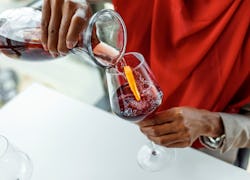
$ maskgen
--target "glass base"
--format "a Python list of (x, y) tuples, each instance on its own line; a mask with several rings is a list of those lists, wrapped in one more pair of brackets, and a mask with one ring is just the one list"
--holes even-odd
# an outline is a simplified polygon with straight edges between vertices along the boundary
[(150, 144), (144, 145), (139, 151), (137, 157), (137, 161), (140, 167), (145, 170), (148, 171), (154, 172), (159, 171), (163, 169), (171, 166), (175, 160), (175, 153), (176, 155), (175, 149), (171, 148), (167, 148), (160, 146), (156, 145), (152, 146), (151, 142)]

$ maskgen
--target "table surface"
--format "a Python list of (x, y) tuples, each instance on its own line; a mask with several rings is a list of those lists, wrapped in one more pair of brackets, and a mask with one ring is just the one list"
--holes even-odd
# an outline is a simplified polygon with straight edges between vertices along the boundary
[(111, 114), (86, 104), (79, 102), (38, 84), (34, 84), (2, 108), (0, 112), (0, 134), (4, 135), (14, 144), (29, 155), (32, 160), (34, 165), (33, 180), (102, 180), (100, 179), (109, 180), (159, 180), (164, 179), (179, 180), (183, 179), (188, 180), (209, 180), (213, 179), (226, 180), (250, 180), (250, 175), (246, 171), (209, 156), (191, 148), (177, 149), (177, 158), (170, 168), (167, 168), (162, 171), (154, 173), (147, 172), (139, 168), (136, 162), (136, 155), (138, 150), (146, 141), (145, 137), (142, 135), (136, 126), (121, 119)]

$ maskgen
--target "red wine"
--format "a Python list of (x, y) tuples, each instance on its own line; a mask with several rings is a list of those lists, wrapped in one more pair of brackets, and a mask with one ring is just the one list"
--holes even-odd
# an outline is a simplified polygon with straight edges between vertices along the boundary
[[(14, 40), (1, 36), (0, 37), (0, 53), (2, 53), (7, 56), (13, 59), (27, 60), (32, 61), (49, 60), (54, 59), (52, 55), (47, 51), (44, 50), (42, 45), (39, 41), (34, 43), (35, 42), (22, 42)], [(100, 59), (99, 60), (104, 62), (111, 63), (112, 59), (112, 58), (107, 55), (103, 53), (104, 54), (95, 54), (96, 58)], [(92, 42), (92, 47), (95, 48), (98, 44), (96, 40)], [(82, 47), (83, 45), (80, 40), (82, 39), (80, 39), (77, 45), (77, 47)]]
[(42, 44), (38, 43), (26, 42), (21, 42), (6, 38), (7, 37), (0, 36), (0, 52), (7, 56), (11, 58), (17, 59), (34, 61), (38, 60), (46, 60), (53, 59), (53, 58), (50, 53), (44, 50)]
[(154, 85), (150, 84), (143, 84), (142, 90), (140, 96), (141, 94), (141, 100), (139, 101), (136, 100), (128, 84), (125, 84), (117, 89), (112, 98), (112, 108), (114, 113), (120, 117), (126, 120), (133, 121), (138, 121), (143, 119), (152, 113), (158, 108), (161, 103), (162, 99), (162, 93), (160, 89)]

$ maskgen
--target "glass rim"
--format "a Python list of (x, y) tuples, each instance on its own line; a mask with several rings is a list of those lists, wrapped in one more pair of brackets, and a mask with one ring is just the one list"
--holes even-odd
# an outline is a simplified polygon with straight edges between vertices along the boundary
[(108, 13), (117, 18), (121, 24), (124, 36), (123, 37), (123, 45), (122, 49), (118, 52), (120, 53), (118, 57), (116, 58), (118, 59), (122, 58), (125, 52), (127, 43), (127, 31), (125, 23), (120, 15), (115, 11), (111, 9), (102, 9), (104, 10), (97, 11), (90, 19), (85, 33), (84, 44), (85, 44), (90, 56), (98, 66), (106, 68), (107, 68), (111, 67), (107, 64), (99, 62), (95, 57), (91, 43), (92, 33), (94, 26), (96, 22), (99, 17), (106, 13)]
[(6, 147), (0, 155), (0, 158), (1, 160), (2, 156), (3, 158), (6, 153), (9, 147), (9, 142), (7, 138), (5, 136), (1, 135), (0, 136), (0, 140), (1, 142), (1, 138), (6, 144)]
[[(134, 71), (140, 68), (145, 61), (145, 60), (142, 54), (137, 52), (127, 52), (129, 53), (125, 53), (123, 56), (123, 57), (128, 55), (132, 55), (141, 57), (142, 58), (137, 58), (140, 62), (139, 64), (134, 67), (131, 67), (132, 71)], [(114, 67), (109, 67), (111, 68), (107, 68), (106, 71), (108, 74), (115, 75), (124, 75), (124, 73), (120, 71), (116, 70), (118, 69)], [(120, 58), (117, 62), (116, 64), (120, 62), (123, 58)], [(109, 71), (111, 70), (114, 70), (114, 72)]]

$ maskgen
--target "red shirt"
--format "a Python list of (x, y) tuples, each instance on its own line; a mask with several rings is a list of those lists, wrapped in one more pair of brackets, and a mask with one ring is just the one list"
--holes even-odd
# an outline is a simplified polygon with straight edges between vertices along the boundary
[[(203, 108), (212, 111), (238, 112), (240, 107), (250, 102), (250, 29), (249, 25), (250, 21), (250, 0), (149, 0), (145, 2), (144, 0), (113, 0), (116, 9), (124, 19), (128, 32), (128, 38), (127, 51), (138, 51), (144, 55), (159, 82), (164, 94), (164, 99), (160, 110), (178, 106), (190, 106), (198, 108)], [(197, 140), (193, 145), (195, 147), (201, 147)]]
[(238, 112), (239, 108), (243, 105), (250, 102), (250, 31), (249, 27), (250, 19), (250, 0), (146, 0), (113, 0), (116, 10), (120, 13), (124, 20), (128, 31), (128, 38), (127, 51), (136, 51), (142, 53), (148, 62), (156, 77), (164, 93), (164, 98), (161, 110), (177, 106), (190, 106), (198, 108), (203, 108), (212, 111)]
[[(142, 53), (145, 57), (159, 82), (164, 94), (164, 99), (160, 110), (178, 106), (190, 106), (198, 108), (203, 108), (212, 111), (238, 112), (240, 107), (250, 102), (250, 0), (146, 0), (113, 0), (116, 9), (122, 16), (126, 24), (128, 32), (128, 38), (127, 51), (136, 51)], [(193, 145), (195, 147), (201, 147), (197, 140)]]

